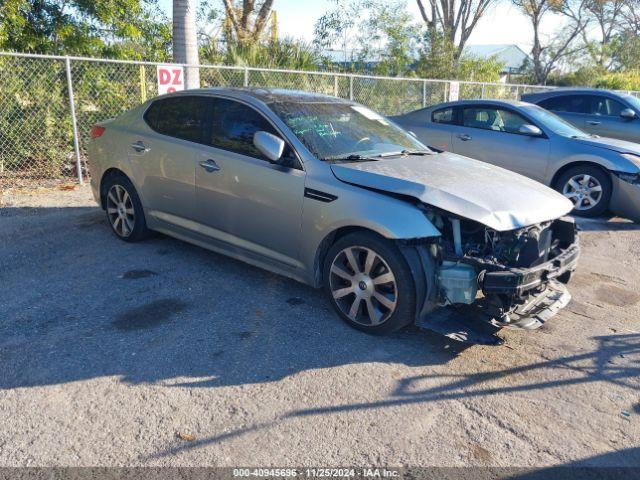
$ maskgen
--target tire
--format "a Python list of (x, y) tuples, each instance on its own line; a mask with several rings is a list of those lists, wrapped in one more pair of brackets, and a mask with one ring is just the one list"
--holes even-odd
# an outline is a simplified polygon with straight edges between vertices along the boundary
[[(364, 332), (381, 335), (393, 332), (413, 322), (415, 318), (416, 304), (415, 281), (405, 258), (396, 246), (390, 241), (369, 232), (355, 232), (338, 239), (329, 249), (324, 259), (323, 268), (323, 279), (324, 287), (330, 302), (340, 317), (349, 325)], [(352, 262), (356, 263), (355, 269)]]
[[(578, 216), (589, 217), (594, 217), (602, 215), (608, 208), (612, 192), (612, 184), (609, 174), (598, 167), (590, 165), (572, 167), (564, 172), (556, 181), (554, 188), (571, 200), (574, 205), (573, 214)], [(585, 190), (580, 190), (580, 188), (585, 188)], [(598, 201), (593, 203), (594, 199)]]
[(146, 225), (146, 221), (143, 208), (140, 200), (135, 188), (129, 179), (125, 175), (118, 174), (107, 178), (104, 187), (105, 191), (104, 204), (105, 210), (110, 227), (114, 234), (120, 239), (127, 242), (134, 242), (142, 240), (148, 237), (150, 233)]

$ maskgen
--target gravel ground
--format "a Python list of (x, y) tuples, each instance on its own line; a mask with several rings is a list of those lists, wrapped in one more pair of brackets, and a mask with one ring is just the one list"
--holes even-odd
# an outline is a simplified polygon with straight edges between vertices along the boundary
[(597, 465), (640, 466), (640, 226), (615, 219), (581, 222), (584, 254), (571, 286), (574, 301), (557, 317), (538, 332), (504, 331), (506, 347), (466, 346), (414, 328), (383, 338), (365, 335), (344, 325), (331, 311), (321, 292), (185, 243), (161, 236), (139, 244), (125, 244), (114, 237), (86, 187), (68, 191), (52, 190), (31, 195), (5, 192), (0, 204), (0, 466), (112, 466), (116, 465), (307, 466), (369, 465), (504, 466)]

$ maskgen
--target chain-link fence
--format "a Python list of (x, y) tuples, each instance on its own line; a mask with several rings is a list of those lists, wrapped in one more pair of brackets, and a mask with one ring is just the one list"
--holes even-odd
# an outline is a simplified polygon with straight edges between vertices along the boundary
[[(61, 181), (85, 181), (87, 176), (85, 148), (92, 124), (110, 118), (158, 94), (157, 63), (6, 53), (0, 52), (0, 189), (23, 186), (34, 186)], [(272, 87), (296, 89), (354, 100), (386, 115), (398, 114), (445, 101), (450, 98), (452, 81), (368, 76), (326, 72), (313, 72), (222, 66), (201, 65), (199, 69), (201, 86)], [(459, 99), (480, 98), (518, 99), (522, 93), (542, 90), (550, 87), (473, 82), (457, 82)]]

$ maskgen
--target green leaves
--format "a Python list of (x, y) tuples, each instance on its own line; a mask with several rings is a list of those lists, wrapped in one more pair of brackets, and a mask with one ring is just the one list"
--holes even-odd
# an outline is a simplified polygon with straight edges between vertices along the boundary
[(96, 56), (108, 56), (114, 58), (144, 58), (148, 60), (164, 60), (169, 57), (170, 47), (170, 24), (159, 8), (156, 0), (69, 0), (64, 2), (53, 0), (5, 0), (0, 16), (0, 50), (53, 54), (62, 54)]

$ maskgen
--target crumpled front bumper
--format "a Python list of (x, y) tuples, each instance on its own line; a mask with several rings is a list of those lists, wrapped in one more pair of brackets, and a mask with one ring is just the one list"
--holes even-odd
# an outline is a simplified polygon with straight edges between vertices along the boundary
[[(485, 296), (468, 305), (459, 304), (436, 308), (433, 301), (426, 300), (417, 317), (416, 325), (435, 331), (455, 340), (475, 344), (500, 344), (504, 341), (495, 334), (502, 328), (517, 328), (529, 330), (537, 329), (570, 303), (571, 296), (568, 290), (560, 280), (566, 280), (571, 271), (575, 271), (580, 253), (580, 247), (576, 236), (573, 243), (551, 260), (530, 268), (513, 268), (501, 271), (485, 272), (479, 279), (479, 286)], [(497, 318), (491, 314), (488, 307), (489, 299), (498, 295), (515, 298), (515, 303), (503, 317)], [(423, 262), (423, 270), (427, 273), (429, 264), (427, 254), (420, 255)]]
[(490, 272), (486, 273), (481, 281), (479, 286), (485, 295), (493, 294), (522, 295), (529, 291), (538, 287), (544, 283), (557, 278), (568, 272), (575, 270), (580, 253), (580, 248), (578, 242), (576, 241), (554, 258), (540, 265), (529, 268), (512, 268), (507, 270)]

